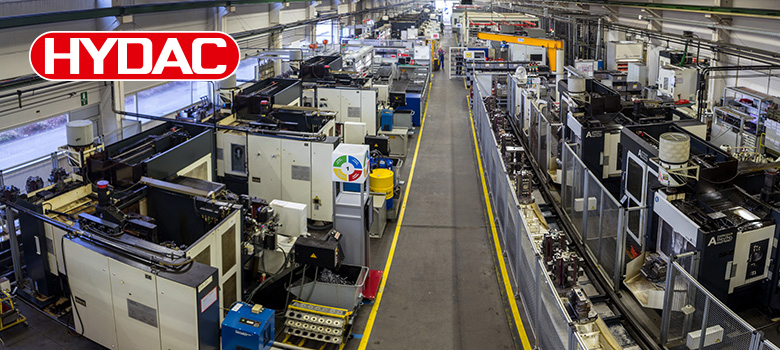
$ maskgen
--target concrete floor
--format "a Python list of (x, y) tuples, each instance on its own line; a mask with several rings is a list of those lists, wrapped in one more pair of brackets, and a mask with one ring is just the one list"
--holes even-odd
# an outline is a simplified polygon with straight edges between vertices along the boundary
[[(449, 80), (445, 70), (435, 73), (417, 164), (391, 269), (368, 344), (368, 349), (520, 349), (517, 332), (510, 320), (503, 287), (499, 282), (490, 232), (487, 223), (465, 97), (467, 93), (461, 80)], [(29, 319), (30, 327), (19, 326), (0, 333), (6, 347), (22, 349), (97, 349), (101, 347), (87, 339), (68, 335), (65, 327), (22, 304), (22, 311)], [(395, 223), (390, 223), (382, 239), (371, 239), (371, 268), (382, 270), (385, 265), (395, 229)], [(353, 330), (357, 338), (364, 337), (365, 324), (374, 305), (364, 305), (358, 312)], [(411, 148), (401, 178), (407, 179), (418, 134), (410, 140)], [(445, 30), (444, 46), (456, 45), (454, 38)], [(346, 349), (357, 349), (361, 339), (351, 339)]]
[(22, 302), (16, 302), (20, 311), (27, 319), (29, 326), (21, 324), (0, 332), (0, 338), (2, 341), (0, 348), (17, 349), (33, 349), (50, 350), (81, 349), (85, 350), (94, 349), (103, 349), (103, 347), (86, 338), (69, 334), (65, 326), (57, 322)]

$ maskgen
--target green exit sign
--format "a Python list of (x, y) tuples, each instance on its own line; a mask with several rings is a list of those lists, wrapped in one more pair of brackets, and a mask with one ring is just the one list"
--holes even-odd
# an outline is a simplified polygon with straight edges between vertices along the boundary
[(86, 91), (80, 94), (81, 106), (86, 106), (88, 103), (88, 96)]

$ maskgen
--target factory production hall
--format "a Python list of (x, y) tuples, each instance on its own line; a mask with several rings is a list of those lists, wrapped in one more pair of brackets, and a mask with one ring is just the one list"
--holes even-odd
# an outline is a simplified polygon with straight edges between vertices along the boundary
[(286, 350), (507, 349), (537, 350), (780, 350), (780, 73), (780, 17), (780, 2), (772, 0), (488, 0), (29, 0), (0, 2), (0, 257), (0, 349)]

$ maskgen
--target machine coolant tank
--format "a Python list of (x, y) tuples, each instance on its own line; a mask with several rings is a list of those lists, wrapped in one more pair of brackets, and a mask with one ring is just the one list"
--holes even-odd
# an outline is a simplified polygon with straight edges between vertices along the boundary
[(586, 92), (586, 80), (584, 77), (574, 76), (570, 75), (567, 81), (568, 85), (568, 89), (570, 93), (582, 93)]
[(67, 145), (73, 147), (83, 147), (92, 144), (94, 139), (93, 124), (91, 121), (85, 120), (77, 120), (66, 123), (66, 127)]
[(659, 157), (662, 162), (671, 165), (678, 165), (687, 163), (690, 157), (690, 138), (687, 134), (676, 132), (668, 132), (661, 135), (659, 139)]
[(381, 168), (372, 170), (370, 174), (370, 178), (369, 187), (371, 192), (380, 193), (386, 193), (385, 199), (393, 199), (393, 186), (394, 188), (393, 170)]

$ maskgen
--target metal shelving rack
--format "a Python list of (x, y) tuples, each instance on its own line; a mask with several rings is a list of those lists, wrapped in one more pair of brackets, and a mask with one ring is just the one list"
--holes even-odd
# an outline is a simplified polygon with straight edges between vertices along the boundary
[(448, 76), (449, 79), (456, 78), (460, 78), (465, 77), (466, 73), (465, 68), (465, 64), (464, 51), (468, 49), (467, 47), (450, 47), (447, 58), (449, 63)]
[[(756, 153), (765, 153), (768, 147), (772, 153), (780, 153), (780, 142), (763, 142), (767, 134), (767, 111), (774, 101), (775, 97), (744, 87), (725, 87), (721, 105), (713, 108), (714, 115), (712, 133), (712, 141), (717, 144), (723, 144), (735, 147), (742, 147), (754, 149)], [(775, 129), (775, 122), (771, 122), (771, 127)], [(772, 141), (780, 141), (776, 140), (773, 132)]]

